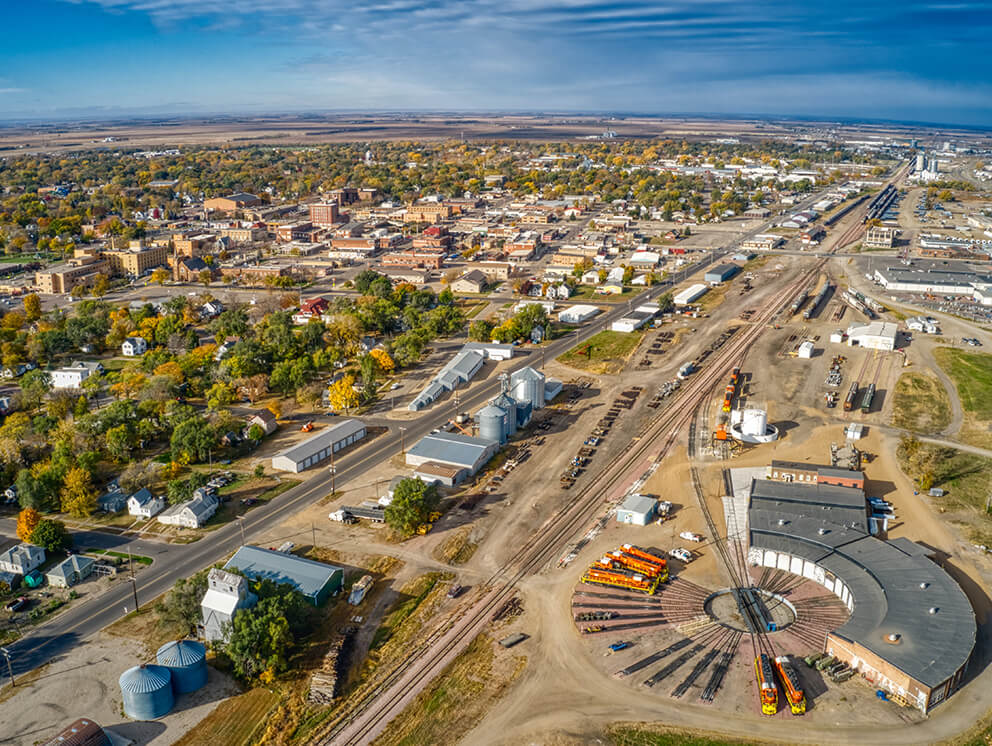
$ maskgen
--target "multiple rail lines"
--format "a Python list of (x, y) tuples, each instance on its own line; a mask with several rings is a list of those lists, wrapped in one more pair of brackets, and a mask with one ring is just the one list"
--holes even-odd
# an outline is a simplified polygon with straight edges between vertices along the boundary
[[(514, 598), (518, 584), (527, 576), (539, 572), (566, 547), (571, 539), (603, 510), (604, 501), (611, 505), (623, 495), (613, 495), (614, 487), (646, 460), (654, 466), (673, 448), (686, 424), (690, 426), (689, 448), (695, 449), (695, 415), (699, 406), (734, 367), (740, 367), (747, 352), (775, 316), (788, 307), (798, 293), (809, 286), (827, 260), (823, 258), (752, 315), (748, 325), (737, 328), (726, 344), (713, 354), (702, 369), (689, 378), (661, 410), (608, 467), (591, 478), (515, 552), (515, 558), (503, 565), (480, 587), (482, 591), (470, 602), (466, 602), (419, 642), (411, 645), (406, 655), (385, 675), (350, 703), (350, 708), (333, 720), (315, 741), (321, 744), (365, 744), (371, 742), (395, 716), (479, 634), (499, 610)], [(718, 661), (703, 691), (702, 700), (711, 702), (745, 633), (713, 624), (694, 640), (686, 638), (618, 673), (625, 676), (694, 644), (693, 657), (701, 644), (717, 651), (707, 662)], [(758, 629), (749, 633), (756, 660), (763, 653), (774, 656), (765, 633)], [(740, 557), (734, 560), (724, 542), (717, 542), (729, 571), (735, 564), (746, 573), (742, 547), (736, 542)], [(706, 666), (696, 665), (687, 680), (674, 689), (680, 697), (696, 679), (700, 678)], [(704, 500), (700, 500), (712, 536), (719, 536)], [(701, 493), (695, 466), (691, 470), (695, 488)], [(737, 587), (744, 587), (742, 572), (732, 570), (738, 577)], [(853, 236), (863, 228), (859, 222), (849, 232)], [(687, 650), (665, 667), (663, 671), (688, 654)], [(846, 235), (831, 251), (850, 242)], [(660, 670), (647, 680), (661, 681)]]

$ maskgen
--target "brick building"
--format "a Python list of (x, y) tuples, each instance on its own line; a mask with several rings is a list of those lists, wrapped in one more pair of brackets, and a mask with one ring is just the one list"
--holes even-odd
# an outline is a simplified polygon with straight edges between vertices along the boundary
[(331, 227), (337, 223), (343, 222), (342, 216), (339, 210), (339, 206), (337, 202), (328, 202), (324, 203), (309, 204), (309, 218), (311, 223), (315, 226), (323, 228)]
[(235, 211), (243, 208), (258, 206), (262, 204), (262, 200), (255, 195), (244, 193), (236, 193), (223, 197), (218, 197), (205, 200), (204, 204), (204, 208), (209, 211)]
[(822, 465), (780, 460), (772, 460), (766, 472), (766, 478), (776, 481), (809, 483), (840, 486), (864, 490), (865, 480), (864, 473), (860, 471), (855, 471)]
[(147, 270), (167, 265), (169, 257), (168, 247), (160, 246), (134, 248), (132, 249), (112, 250), (103, 252), (103, 256), (109, 261), (111, 275), (122, 275), (139, 276)]
[(384, 265), (398, 267), (419, 268), (440, 269), (443, 265), (444, 253), (437, 251), (432, 251), (411, 249), (406, 251), (389, 253), (382, 256), (381, 261)]
[(407, 206), (405, 214), (405, 222), (410, 223), (436, 223), (442, 220), (449, 219), (452, 215), (452, 209), (451, 205), (440, 202), (431, 202), (429, 203), (415, 203)]
[(273, 277), (287, 276), (291, 275), (290, 268), (276, 265), (251, 265), (249, 266), (227, 266), (220, 269), (221, 276), (226, 279), (234, 278), (246, 285), (261, 285), (265, 283), (266, 278)]

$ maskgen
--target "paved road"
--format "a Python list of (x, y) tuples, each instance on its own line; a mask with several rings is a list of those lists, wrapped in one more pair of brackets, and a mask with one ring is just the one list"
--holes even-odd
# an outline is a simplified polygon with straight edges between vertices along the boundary
[[(154, 565), (140, 573), (137, 580), (139, 603), (147, 603), (168, 590), (176, 581), (224, 559), (242, 544), (242, 528), (249, 541), (330, 492), (331, 477), (327, 468), (320, 468), (306, 481), (247, 514), (240, 522), (235, 521), (216, 530), (191, 545), (154, 545), (125, 537), (94, 538), (95, 532), (81, 532), (84, 541), (115, 542), (116, 547), (132, 546), (132, 551), (155, 557)], [(69, 609), (8, 647), (15, 674), (22, 674), (48, 662), (120, 618), (133, 605), (131, 585), (123, 580), (106, 593)], [(336, 460), (336, 478), (345, 484), (401, 450), (401, 432), (392, 426), (386, 434)], [(671, 275), (667, 280), (637, 296), (638, 303), (655, 298), (710, 264), (722, 260), (740, 242), (767, 229), (768, 223), (763, 223), (735, 236), (729, 245), (714, 250), (698, 261)], [(596, 321), (547, 345), (543, 350), (544, 355), (552, 359), (585, 340), (628, 312), (628, 304), (619, 303), (610, 308)], [(413, 443), (447, 420), (443, 407), (437, 407), (404, 425), (406, 442)], [(459, 400), (459, 410), (470, 412), (498, 393), (500, 382), (495, 378), (468, 390)], [(521, 356), (514, 369), (538, 364), (532, 352)]]

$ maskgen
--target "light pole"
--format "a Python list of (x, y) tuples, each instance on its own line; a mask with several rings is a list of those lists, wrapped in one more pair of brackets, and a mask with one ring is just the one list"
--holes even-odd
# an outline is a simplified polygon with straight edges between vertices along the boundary
[(132, 584), (132, 588), (135, 605), (135, 612), (137, 613), (141, 611), (138, 603), (138, 599), (136, 589), (136, 578), (134, 573), (132, 556), (131, 555), (130, 548), (128, 548), (129, 572), (129, 580)]
[(401, 436), (401, 454), (405, 456), (405, 433), (408, 428), (403, 426), (399, 426), (398, 428), (400, 432)]
[(334, 462), (334, 454), (333, 445), (332, 443), (330, 456), (331, 460), (331, 464), (329, 468), (329, 471), (331, 479), (332, 497), (336, 492), (335, 480), (336, 468)]
[(5, 647), (0, 647), (0, 653), (5, 657), (7, 665), (11, 686), (16, 686), (11, 664), (11, 658), (9, 650)]

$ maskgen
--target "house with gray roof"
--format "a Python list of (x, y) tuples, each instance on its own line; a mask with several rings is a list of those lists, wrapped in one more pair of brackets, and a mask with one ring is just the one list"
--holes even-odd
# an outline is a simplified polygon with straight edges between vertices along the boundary
[(161, 511), (165, 506), (165, 500), (161, 497), (154, 496), (148, 488), (143, 488), (132, 495), (127, 501), (128, 513), (134, 516), (144, 518), (151, 518)]
[(173, 525), (185, 528), (200, 528), (215, 514), (219, 506), (219, 501), (214, 494), (201, 488), (196, 491), (191, 499), (171, 506), (162, 511), (158, 516), (157, 521), (166, 525)]
[(48, 584), (53, 587), (66, 588), (73, 586), (81, 582), (92, 574), (96, 564), (95, 560), (84, 555), (72, 554), (60, 563), (51, 568), (45, 575)]
[(21, 543), (0, 553), (0, 571), (24, 575), (41, 566), (46, 561), (46, 554), (44, 548), (26, 543)]

